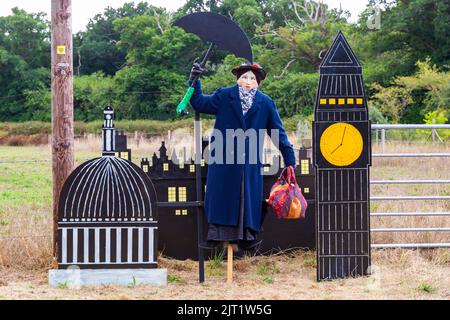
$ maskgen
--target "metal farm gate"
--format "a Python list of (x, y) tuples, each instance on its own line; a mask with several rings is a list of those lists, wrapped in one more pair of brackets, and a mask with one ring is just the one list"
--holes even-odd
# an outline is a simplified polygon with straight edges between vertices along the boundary
[[(381, 154), (372, 154), (372, 158), (442, 158), (449, 163), (449, 172), (450, 170), (450, 153), (392, 153), (390, 154), (384, 153), (386, 140), (386, 130), (393, 129), (430, 129), (431, 133), (429, 137), (434, 141), (438, 139), (443, 142), (436, 130), (439, 129), (450, 129), (450, 125), (445, 124), (441, 125), (389, 125), (383, 124), (379, 125), (375, 124), (371, 126), (375, 132), (377, 143), (379, 139), (379, 131), (381, 131)], [(450, 240), (445, 243), (403, 243), (371, 244), (371, 248), (450, 248)], [(425, 195), (427, 196), (371, 196), (371, 201), (387, 201), (391, 200), (404, 201), (419, 201), (423, 200), (446, 201), (450, 201), (450, 196)], [(409, 217), (413, 216), (430, 217), (442, 216), (450, 217), (450, 212), (378, 212), (369, 214), (372, 217)], [(450, 180), (371, 180), (371, 185), (391, 185), (436, 184), (450, 184)], [(418, 227), (414, 228), (385, 228), (371, 229), (371, 232), (398, 232), (396, 233), (405, 232), (450, 232), (450, 228), (423, 228)]]

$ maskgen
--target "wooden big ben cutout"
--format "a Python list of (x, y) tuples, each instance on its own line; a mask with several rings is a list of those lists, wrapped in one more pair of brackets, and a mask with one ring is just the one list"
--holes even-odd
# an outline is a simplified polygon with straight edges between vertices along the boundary
[(319, 87), (315, 107), (315, 120), (313, 126), (314, 156), (314, 164), (316, 168), (316, 232), (317, 264), (317, 280), (327, 280), (366, 275), (370, 274), (371, 259), (370, 254), (369, 185), (369, 167), (371, 163), (371, 151), (370, 128), (367, 105), (362, 76), (362, 68), (345, 38), (343, 34), (339, 32), (321, 65)]

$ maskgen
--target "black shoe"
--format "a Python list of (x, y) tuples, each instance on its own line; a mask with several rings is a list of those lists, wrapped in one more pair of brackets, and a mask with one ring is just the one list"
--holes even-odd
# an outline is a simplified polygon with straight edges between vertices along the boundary
[(221, 242), (219, 241), (208, 240), (208, 241), (203, 242), (199, 244), (199, 248), (211, 250), (216, 248), (220, 246), (221, 244)]
[(262, 241), (261, 239), (257, 240), (252, 240), (248, 241), (242, 240), (238, 242), (238, 245), (241, 250), (243, 250), (248, 251), (257, 249), (260, 245), (261, 245)]

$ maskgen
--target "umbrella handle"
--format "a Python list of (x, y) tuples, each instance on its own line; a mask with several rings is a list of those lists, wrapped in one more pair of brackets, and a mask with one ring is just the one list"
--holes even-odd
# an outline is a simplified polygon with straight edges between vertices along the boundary
[[(210, 56), (215, 45), (214, 43), (211, 43), (201, 62), (201, 67), (203, 68), (206, 64), (206, 63)], [(194, 86), (196, 82), (199, 78), (199, 76), (197, 76), (193, 78), (191, 86), (192, 87)]]
[[(184, 97), (180, 103), (177, 107), (176, 112), (179, 114), (185, 115), (189, 114), (185, 110), (187, 107), (194, 92), (194, 86), (198, 79), (199, 79), (199, 75), (193, 78), (192, 81), (191, 85), (188, 89)], [(205, 65), (215, 45), (214, 43), (211, 43), (201, 62), (202, 69)]]

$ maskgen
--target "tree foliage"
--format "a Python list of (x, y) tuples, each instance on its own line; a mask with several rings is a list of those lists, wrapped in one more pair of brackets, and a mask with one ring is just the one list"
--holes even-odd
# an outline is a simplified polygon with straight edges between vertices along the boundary
[[(357, 23), (348, 23), (348, 12), (329, 8), (319, 0), (189, 0), (175, 13), (146, 3), (127, 3), (116, 9), (109, 7), (91, 19), (85, 30), (74, 35), (74, 97), (75, 119), (85, 121), (97, 119), (105, 105), (114, 105), (119, 118), (168, 120), (176, 118), (175, 108), (187, 89), (187, 81), (192, 63), (203, 55), (208, 46), (198, 38), (172, 25), (175, 20), (189, 13), (203, 11), (212, 11), (229, 17), (238, 23), (247, 34), (252, 43), (255, 60), (267, 70), (268, 75), (260, 88), (274, 99), (282, 117), (295, 119), (310, 119), (313, 112), (318, 81), (318, 68), (337, 32), (342, 30), (363, 66), (366, 90), (370, 97), (369, 109), (372, 120), (376, 122), (403, 122), (448, 121), (450, 88), (449, 70), (450, 60), (450, 5), (449, 1), (423, 0), (370, 0), (368, 5), (381, 7), (381, 30), (370, 29), (366, 23), (371, 14), (370, 8), (361, 14)], [(0, 121), (51, 120), (50, 72), (50, 32), (48, 19), (43, 13), (31, 14), (15, 7), (10, 15), (0, 18)], [(211, 93), (218, 88), (235, 84), (231, 69), (244, 61), (226, 52), (215, 50), (209, 60), (202, 81), (204, 92)]]
[(125, 65), (126, 61), (125, 59), (127, 52), (124, 48), (120, 48), (117, 44), (120, 39), (120, 32), (114, 29), (114, 21), (122, 18), (139, 16), (155, 8), (148, 5), (147, 3), (142, 2), (138, 4), (130, 3), (123, 4), (123, 7), (116, 9), (109, 7), (105, 9), (103, 13), (95, 15), (88, 24), (86, 31), (78, 32), (74, 37), (74, 66), (78, 76), (91, 74), (100, 71), (108, 75), (113, 75)]
[[(415, 117), (414, 122), (420, 123), (425, 114), (429, 114), (436, 111), (439, 115), (442, 111), (446, 119), (450, 112), (449, 106), (450, 100), (450, 72), (440, 72), (435, 65), (430, 65), (431, 61), (428, 58), (425, 62), (419, 61), (416, 63), (418, 69), (416, 73), (410, 76), (397, 77), (389, 87), (384, 87), (376, 83), (372, 84), (372, 88), (376, 92), (372, 97), (372, 105), (382, 111), (392, 122), (397, 123), (406, 118), (413, 116)], [(408, 109), (413, 109), (414, 111), (412, 116)]]
[(35, 99), (34, 92), (39, 93), (48, 89), (50, 84), (50, 55), (49, 24), (43, 13), (29, 14), (17, 8), (13, 8), (11, 15), (0, 18), (0, 121), (13, 121), (34, 119), (39, 120), (48, 120), (51, 108), (41, 108), (33, 103), (29, 99)]

